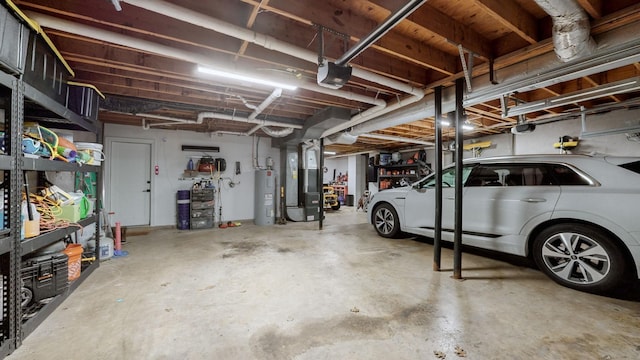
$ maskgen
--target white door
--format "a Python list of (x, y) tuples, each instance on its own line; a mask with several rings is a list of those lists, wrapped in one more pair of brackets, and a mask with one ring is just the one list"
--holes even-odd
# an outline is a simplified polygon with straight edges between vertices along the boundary
[(106, 203), (111, 205), (107, 211), (112, 211), (111, 222), (119, 221), (122, 226), (150, 225), (151, 193), (151, 144), (116, 140), (111, 140), (110, 145), (110, 151), (109, 158), (110, 162), (109, 193), (110, 199)]

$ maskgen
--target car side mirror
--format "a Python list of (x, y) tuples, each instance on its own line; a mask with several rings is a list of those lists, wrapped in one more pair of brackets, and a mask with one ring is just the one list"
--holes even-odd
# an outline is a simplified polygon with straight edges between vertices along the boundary
[(412, 185), (414, 186), (411, 187), (418, 192), (423, 193), (425, 193), (427, 189), (422, 187), (420, 183)]

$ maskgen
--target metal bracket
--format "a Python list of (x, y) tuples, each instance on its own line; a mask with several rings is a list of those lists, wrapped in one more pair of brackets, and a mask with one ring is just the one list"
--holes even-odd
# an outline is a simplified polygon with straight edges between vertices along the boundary
[(504, 95), (500, 97), (500, 101), (502, 112), (502, 118), (507, 118), (509, 109), (508, 108), (508, 95), (504, 94), (506, 95)]
[(495, 78), (494, 64), (494, 60), (495, 59), (491, 58), (489, 60), (489, 69), (490, 83), (497, 86), (498, 82)]
[(324, 61), (324, 28), (322, 25), (318, 25), (318, 35), (317, 33), (318, 39), (318, 66), (322, 66)]
[(471, 78), (471, 74), (473, 70), (473, 63), (474, 53), (467, 51), (469, 55), (467, 61), (465, 58), (465, 50), (461, 44), (459, 44), (458, 47), (459, 52), (464, 75), (467, 87), (468, 92), (472, 92)]

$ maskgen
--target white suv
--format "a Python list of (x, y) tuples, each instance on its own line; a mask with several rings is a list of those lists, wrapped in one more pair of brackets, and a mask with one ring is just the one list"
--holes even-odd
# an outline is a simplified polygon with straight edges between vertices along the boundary
[[(463, 209), (462, 236), (463, 244), (533, 258), (540, 269), (558, 283), (573, 288), (588, 291), (605, 292), (613, 289), (628, 277), (638, 278), (640, 271), (640, 157), (632, 158), (578, 155), (525, 155), (504, 157), (466, 160), (463, 165)], [(381, 237), (394, 237), (403, 232), (430, 237), (434, 237), (435, 201), (435, 173), (409, 186), (381, 191), (373, 196), (369, 204), (368, 219)], [(442, 240), (453, 241), (454, 227), (455, 166), (443, 169)]]

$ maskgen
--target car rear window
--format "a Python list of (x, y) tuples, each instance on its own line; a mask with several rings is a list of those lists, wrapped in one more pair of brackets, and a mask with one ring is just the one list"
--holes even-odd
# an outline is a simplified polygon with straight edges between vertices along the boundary
[(549, 186), (560, 185), (564, 186), (569, 185), (593, 185), (593, 181), (584, 175), (572, 168), (561, 164), (535, 163), (507, 163), (503, 164), (483, 164), (475, 167), (465, 185), (469, 187), (480, 186)]
[(619, 166), (621, 167), (634, 172), (640, 174), (640, 161), (637, 161), (633, 162), (622, 164)]
[(593, 185), (592, 181), (581, 174), (566, 166), (562, 165), (551, 165), (551, 171), (556, 180), (557, 184), (562, 185)]

